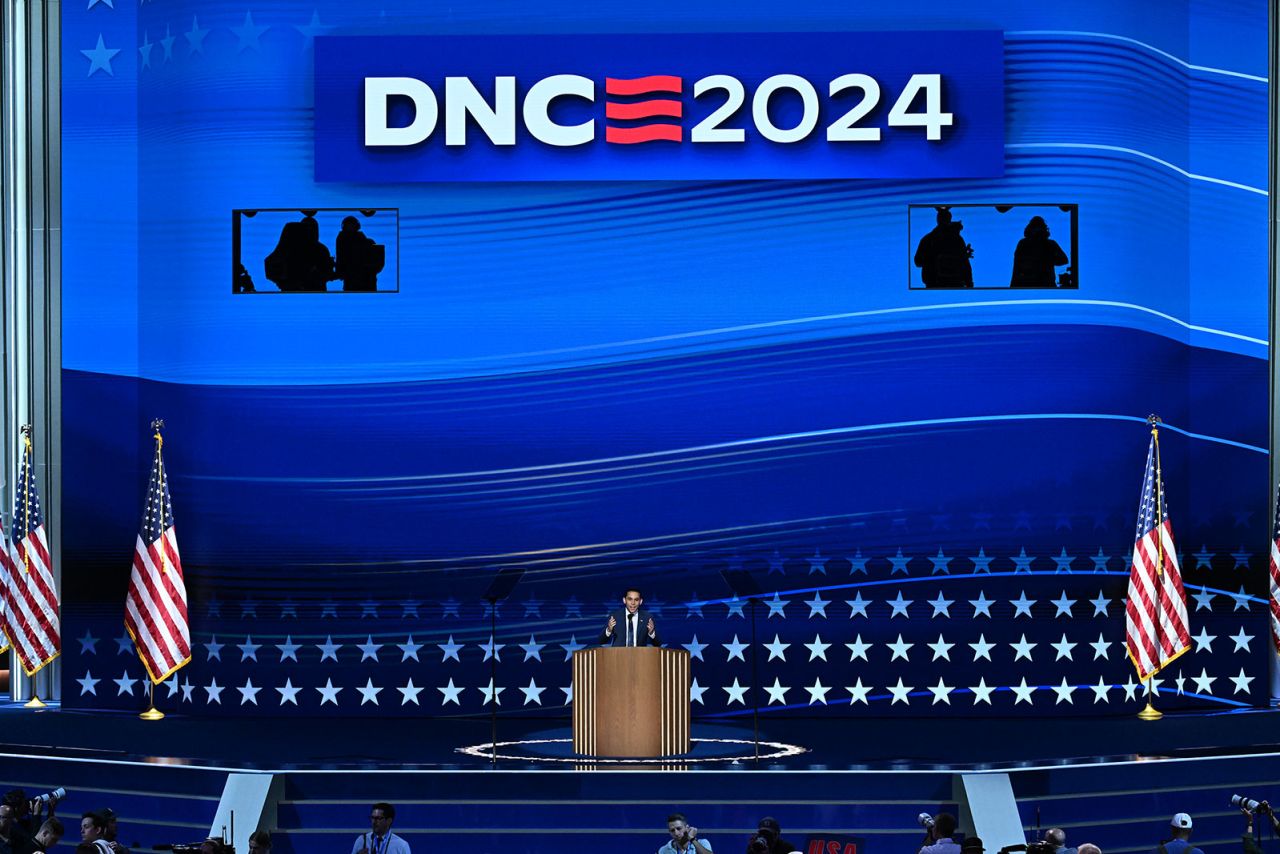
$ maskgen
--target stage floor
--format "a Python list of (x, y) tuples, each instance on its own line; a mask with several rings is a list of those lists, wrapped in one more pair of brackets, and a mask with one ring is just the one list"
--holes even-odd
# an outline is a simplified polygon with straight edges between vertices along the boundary
[[(1144, 758), (1200, 758), (1280, 751), (1280, 710), (1250, 710), (1205, 714), (1170, 715), (1153, 723), (1135, 717), (941, 720), (872, 718), (858, 719), (761, 718), (761, 761), (755, 761), (751, 721), (695, 723), (693, 753), (670, 766), (712, 770), (962, 770), (1088, 764)], [(447, 769), (491, 767), (489, 718), (388, 719), (372, 723), (364, 719), (211, 719), (171, 715), (158, 722), (141, 721), (136, 715), (62, 710), (55, 706), (35, 712), (13, 705), (0, 707), (0, 753), (186, 764), (233, 769), (280, 770), (360, 768)], [(653, 768), (653, 763), (594, 762), (571, 756), (569, 720), (504, 718), (498, 721), (499, 770), (559, 770)]]

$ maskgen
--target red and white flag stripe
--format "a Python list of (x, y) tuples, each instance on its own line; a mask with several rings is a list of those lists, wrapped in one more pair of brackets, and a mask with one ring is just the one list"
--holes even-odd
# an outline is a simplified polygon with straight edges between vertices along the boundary
[(60, 649), (59, 605), (44, 526), (40, 525), (15, 544), (5, 541), (6, 558), (0, 562), (0, 569), (4, 574), (4, 631), (9, 642), (13, 647), (25, 672), (30, 676), (58, 656)]
[(126, 604), (125, 624), (135, 643), (140, 657), (153, 683), (159, 683), (190, 661), (191, 654), (186, 594), (175, 529), (170, 527), (153, 543), (144, 543), (140, 534), (137, 538)]
[(1280, 653), (1280, 536), (1272, 541), (1270, 553), (1269, 580), (1269, 602), (1272, 636), (1275, 649)]
[(1146, 679), (1188, 650), (1191, 642), (1184, 592), (1170, 522), (1166, 520), (1158, 528), (1148, 531), (1135, 545), (1130, 575), (1126, 608), (1127, 649), (1142, 681)]

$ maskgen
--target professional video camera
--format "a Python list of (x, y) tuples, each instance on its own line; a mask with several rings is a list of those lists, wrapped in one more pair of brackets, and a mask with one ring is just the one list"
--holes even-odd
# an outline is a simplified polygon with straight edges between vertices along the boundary
[(748, 854), (769, 854), (775, 839), (773, 832), (768, 828), (761, 828), (749, 839), (747, 849)]
[(1271, 810), (1270, 805), (1265, 801), (1260, 801), (1239, 795), (1232, 795), (1230, 801), (1230, 806), (1240, 809), (1245, 809), (1252, 813), (1261, 810), (1265, 813)]
[(921, 827), (927, 831), (932, 829), (935, 825), (935, 819), (929, 813), (919, 813), (917, 820)]
[(235, 847), (217, 838), (213, 837), (196, 842), (188, 843), (156, 844), (152, 850), (161, 851), (171, 851), (177, 854), (235, 854)]
[(1053, 854), (1056, 850), (1056, 846), (1052, 843), (1044, 841), (1037, 841), (1029, 843), (1022, 843), (1006, 846), (1000, 849), (998, 854), (1011, 854), (1011, 852), (1027, 852), (1027, 854)]

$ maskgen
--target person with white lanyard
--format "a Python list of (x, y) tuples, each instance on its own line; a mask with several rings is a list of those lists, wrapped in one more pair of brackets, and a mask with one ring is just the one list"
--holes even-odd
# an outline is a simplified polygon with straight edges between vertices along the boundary
[(610, 614), (604, 630), (598, 641), (601, 645), (636, 647), (641, 646), (661, 646), (653, 616), (640, 609), (643, 602), (642, 593), (635, 587), (626, 589), (622, 602), (623, 608)]
[(662, 847), (658, 849), (657, 854), (712, 854), (712, 848), (710, 842), (698, 835), (698, 829), (688, 823), (683, 814), (673, 813), (668, 818), (668, 831), (671, 838)]
[(406, 841), (390, 830), (395, 817), (395, 809), (390, 803), (380, 802), (372, 805), (370, 817), (371, 831), (358, 836), (353, 845), (352, 854), (411, 854), (410, 847)]

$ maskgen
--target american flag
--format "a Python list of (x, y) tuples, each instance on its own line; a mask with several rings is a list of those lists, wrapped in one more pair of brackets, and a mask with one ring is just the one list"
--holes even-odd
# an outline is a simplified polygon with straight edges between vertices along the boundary
[(13, 538), (3, 543), (7, 554), (0, 561), (6, 580), (4, 594), (4, 630), (27, 675), (32, 675), (59, 655), (60, 649), (59, 603), (38, 494), (32, 474), (31, 442), (24, 428), (23, 445), (13, 516)]
[(2, 524), (0, 524), (0, 654), (7, 652), (11, 649), (12, 645), (9, 639), (14, 633), (9, 624), (10, 602), (10, 594), (17, 582), (14, 570), (11, 541)]
[(1153, 427), (1139, 509), (1135, 544), (1130, 571), (1126, 609), (1126, 642), (1128, 654), (1136, 669), (1140, 680), (1145, 680), (1188, 650), (1191, 644), (1183, 586), (1160, 474), (1157, 430)]
[(1269, 567), (1270, 583), (1269, 608), (1270, 606), (1272, 636), (1275, 647), (1280, 652), (1280, 488), (1278, 486), (1276, 514), (1270, 553), (1270, 563)]
[(167, 479), (161, 453), (162, 439), (157, 425), (155, 454), (148, 487), (146, 507), (137, 539), (126, 605), (125, 624), (151, 681), (157, 685), (191, 660), (190, 639), (185, 586), (176, 536)]

